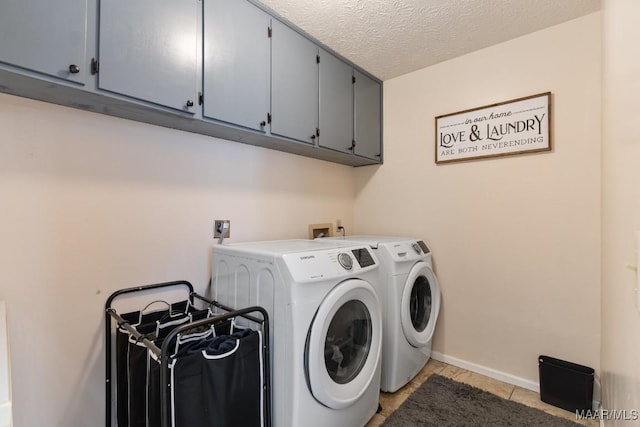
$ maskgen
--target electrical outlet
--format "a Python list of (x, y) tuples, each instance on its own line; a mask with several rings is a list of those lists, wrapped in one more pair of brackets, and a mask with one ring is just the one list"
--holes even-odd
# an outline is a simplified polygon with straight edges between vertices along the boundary
[(221, 235), (222, 230), (225, 223), (227, 224), (227, 229), (225, 234), (225, 238), (229, 238), (230, 236), (230, 220), (214, 220), (214, 238), (219, 238)]

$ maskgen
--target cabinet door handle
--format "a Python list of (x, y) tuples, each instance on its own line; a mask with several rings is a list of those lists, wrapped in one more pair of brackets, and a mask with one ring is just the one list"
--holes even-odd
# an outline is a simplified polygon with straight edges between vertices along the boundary
[(266, 126), (266, 122), (265, 121), (261, 121), (263, 122), (260, 122), (260, 127), (262, 127)]
[(76, 65), (75, 64), (71, 64), (70, 66), (69, 64), (69, 72), (73, 74), (76, 74), (80, 72), (80, 68)]
[(315, 140), (316, 136), (315, 134), (314, 134), (310, 136), (310, 139)]
[(188, 107), (192, 107), (194, 106), (194, 102), (192, 100), (188, 100), (186, 103), (187, 108)]

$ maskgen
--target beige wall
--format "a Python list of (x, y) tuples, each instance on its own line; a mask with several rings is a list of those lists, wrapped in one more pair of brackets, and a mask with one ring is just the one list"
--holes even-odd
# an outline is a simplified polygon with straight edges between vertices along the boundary
[[(640, 109), (638, 102), (640, 95), (640, 62), (637, 42), (640, 38), (640, 29), (636, 20), (640, 14), (640, 2), (633, 0), (605, 0), (603, 7), (603, 194), (602, 304), (602, 348), (603, 408), (611, 410), (629, 411), (625, 414), (632, 417), (631, 410), (640, 411), (640, 315), (635, 305), (636, 273), (624, 266), (636, 263), (635, 253), (636, 249), (635, 235), (640, 229), (640, 128), (638, 124)], [(608, 420), (607, 425), (640, 425), (640, 419), (632, 422)]]
[[(440, 280), (443, 302), (434, 342), (434, 350), (450, 358), (523, 380), (534, 387), (538, 380), (537, 355), (545, 354), (599, 368), (600, 353), (600, 13), (597, 13), (384, 82), (384, 104), (385, 165), (356, 170), (355, 232), (413, 236), (423, 238), (433, 250), (436, 273)], [(553, 92), (553, 152), (465, 162), (436, 166), (434, 162), (434, 116), (548, 91)]]
[(347, 229), (353, 228), (354, 168), (268, 150), (9, 96), (0, 94), (0, 239), (0, 300), (6, 300), (11, 351), (14, 421), (16, 426), (97, 426), (104, 422), (104, 366), (102, 316), (105, 300), (113, 290), (132, 286), (179, 279), (190, 280), (202, 293), (210, 275), (213, 219), (231, 219), (231, 241), (307, 237), (308, 224), (343, 220)]

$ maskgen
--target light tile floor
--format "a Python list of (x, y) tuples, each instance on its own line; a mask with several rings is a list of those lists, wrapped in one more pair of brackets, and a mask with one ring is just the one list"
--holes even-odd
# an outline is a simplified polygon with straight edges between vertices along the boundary
[(538, 393), (450, 365), (431, 359), (419, 374), (405, 386), (394, 393), (380, 393), (380, 402), (383, 410), (374, 416), (365, 427), (376, 427), (381, 426), (387, 417), (391, 415), (430, 375), (437, 374), (484, 390), (506, 399), (515, 401), (541, 410), (550, 414), (564, 418), (586, 426), (595, 427), (600, 426), (596, 420), (576, 420), (574, 413), (552, 406), (541, 401)]

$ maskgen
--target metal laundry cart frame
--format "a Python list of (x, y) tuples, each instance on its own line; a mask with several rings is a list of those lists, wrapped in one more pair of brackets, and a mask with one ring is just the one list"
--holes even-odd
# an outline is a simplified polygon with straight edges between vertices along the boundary
[[(169, 358), (169, 343), (180, 334), (192, 329), (213, 324), (234, 317), (242, 317), (253, 322), (261, 324), (263, 337), (262, 341), (263, 375), (264, 410), (265, 426), (271, 427), (271, 392), (269, 346), (269, 319), (267, 311), (261, 306), (253, 306), (235, 310), (216, 301), (210, 300), (194, 292), (192, 284), (187, 281), (173, 281), (130, 288), (119, 290), (110, 295), (105, 305), (105, 349), (106, 353), (105, 380), (105, 427), (111, 427), (112, 415), (113, 388), (112, 383), (112, 320), (116, 320), (116, 326), (126, 329), (135, 339), (146, 347), (159, 358), (161, 365), (160, 376), (161, 392), (160, 397), (161, 427), (170, 427), (171, 423), (170, 414), (169, 393), (171, 386), (167, 373)], [(188, 289), (189, 301), (193, 304), (196, 298), (211, 307), (215, 307), (227, 312), (223, 314), (185, 324), (173, 330), (164, 340), (160, 349), (151, 341), (138, 332), (129, 322), (121, 317), (111, 305), (116, 298), (121, 295), (170, 287), (184, 287)], [(262, 319), (249, 315), (255, 312), (260, 312)]]

